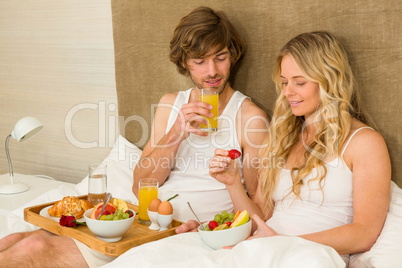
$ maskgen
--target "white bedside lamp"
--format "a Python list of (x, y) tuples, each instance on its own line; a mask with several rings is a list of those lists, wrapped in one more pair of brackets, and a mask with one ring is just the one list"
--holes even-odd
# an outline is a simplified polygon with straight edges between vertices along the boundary
[(41, 130), (43, 126), (39, 120), (35, 118), (31, 117), (24, 117), (17, 122), (11, 134), (7, 136), (5, 144), (5, 148), (8, 161), (9, 165), (9, 169), (11, 182), (12, 183), (0, 186), (0, 194), (14, 194), (24, 192), (30, 189), (30, 187), (23, 183), (14, 183), (14, 177), (12, 165), (8, 147), (10, 137), (15, 138), (18, 142), (27, 140), (33, 136)]

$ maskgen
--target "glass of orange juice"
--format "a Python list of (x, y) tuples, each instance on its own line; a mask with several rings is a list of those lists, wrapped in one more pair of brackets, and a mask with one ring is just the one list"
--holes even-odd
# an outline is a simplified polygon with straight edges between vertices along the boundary
[(147, 211), (152, 200), (158, 198), (158, 187), (159, 183), (157, 179), (149, 178), (142, 178), (139, 182), (139, 207), (138, 222), (142, 224), (148, 225), (152, 224), (148, 216), (148, 212)]
[(219, 93), (217, 89), (209, 88), (204, 88), (206, 89), (201, 89), (199, 90), (200, 100), (201, 102), (205, 102), (211, 104), (213, 107), (211, 111), (213, 115), (213, 118), (205, 117), (207, 119), (208, 123), (207, 125), (201, 123), (201, 124), (200, 128), (205, 131), (210, 132), (216, 132), (218, 129), (218, 109), (219, 97)]

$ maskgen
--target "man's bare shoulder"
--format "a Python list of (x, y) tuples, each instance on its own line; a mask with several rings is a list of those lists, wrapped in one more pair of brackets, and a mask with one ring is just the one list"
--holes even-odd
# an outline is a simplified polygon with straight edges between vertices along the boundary
[(176, 93), (168, 93), (162, 96), (162, 97), (159, 102), (161, 104), (174, 104), (175, 101), (179, 92), (174, 92)]
[(163, 124), (164, 128), (166, 125), (176, 98), (178, 94), (178, 92), (174, 93), (168, 93), (162, 96), (158, 104), (155, 117), (155, 122), (159, 124)]
[(253, 102), (249, 99), (245, 99), (242, 104), (241, 107), (242, 115), (247, 118), (253, 116), (259, 116), (267, 119), (268, 121), (268, 117), (266, 113), (259, 107)]

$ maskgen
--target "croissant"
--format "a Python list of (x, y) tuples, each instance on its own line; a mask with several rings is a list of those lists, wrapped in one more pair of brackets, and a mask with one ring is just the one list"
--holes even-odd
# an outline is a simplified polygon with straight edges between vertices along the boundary
[(76, 219), (78, 219), (82, 217), (85, 211), (93, 207), (92, 203), (87, 200), (82, 200), (76, 197), (72, 196), (67, 196), (62, 199), (63, 200), (58, 201), (51, 207), (48, 210), (49, 215), (55, 217), (60, 217), (63, 215), (68, 216), (70, 216), (74, 215)]

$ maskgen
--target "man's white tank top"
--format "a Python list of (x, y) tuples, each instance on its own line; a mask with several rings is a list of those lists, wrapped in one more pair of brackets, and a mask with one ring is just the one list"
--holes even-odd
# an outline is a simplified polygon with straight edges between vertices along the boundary
[(304, 182), (300, 189), (301, 200), (293, 195), (286, 196), (289, 192), (292, 186), (291, 171), (286, 169), (281, 170), (278, 184), (274, 192), (273, 197), (275, 203), (275, 207), (273, 215), (267, 222), (268, 225), (279, 233), (287, 235), (300, 235), (322, 231), (344, 225), (352, 222), (353, 216), (353, 174), (344, 161), (343, 156), (346, 149), (354, 135), (360, 130), (368, 127), (363, 127), (358, 129), (353, 133), (344, 147), (341, 156), (326, 164), (327, 172), (326, 176), (322, 182), (323, 190), (322, 192), (317, 180), (307, 182), (311, 179), (316, 177), (317, 173), (316, 169), (304, 179)]
[[(234, 149), (241, 151), (236, 131), (236, 116), (242, 102), (248, 97), (237, 91), (233, 95), (222, 113), (218, 118), (218, 131), (205, 137), (193, 134), (183, 141), (180, 146), (169, 176), (164, 184), (160, 187), (159, 194), (159, 198), (163, 201), (176, 194), (180, 195), (171, 201), (174, 208), (174, 218), (183, 221), (195, 219), (187, 204), (188, 201), (201, 221), (205, 221), (212, 220), (215, 214), (221, 213), (224, 209), (230, 212), (233, 210), (233, 205), (230, 197), (225, 185), (212, 178), (209, 174), (209, 161), (214, 155), (214, 149), (219, 148), (227, 150)], [(188, 103), (192, 88), (188, 90), (179, 92), (169, 117), (167, 126), (166, 133), (171, 129), (183, 104)], [(237, 161), (242, 162), (242, 158), (238, 158)]]

